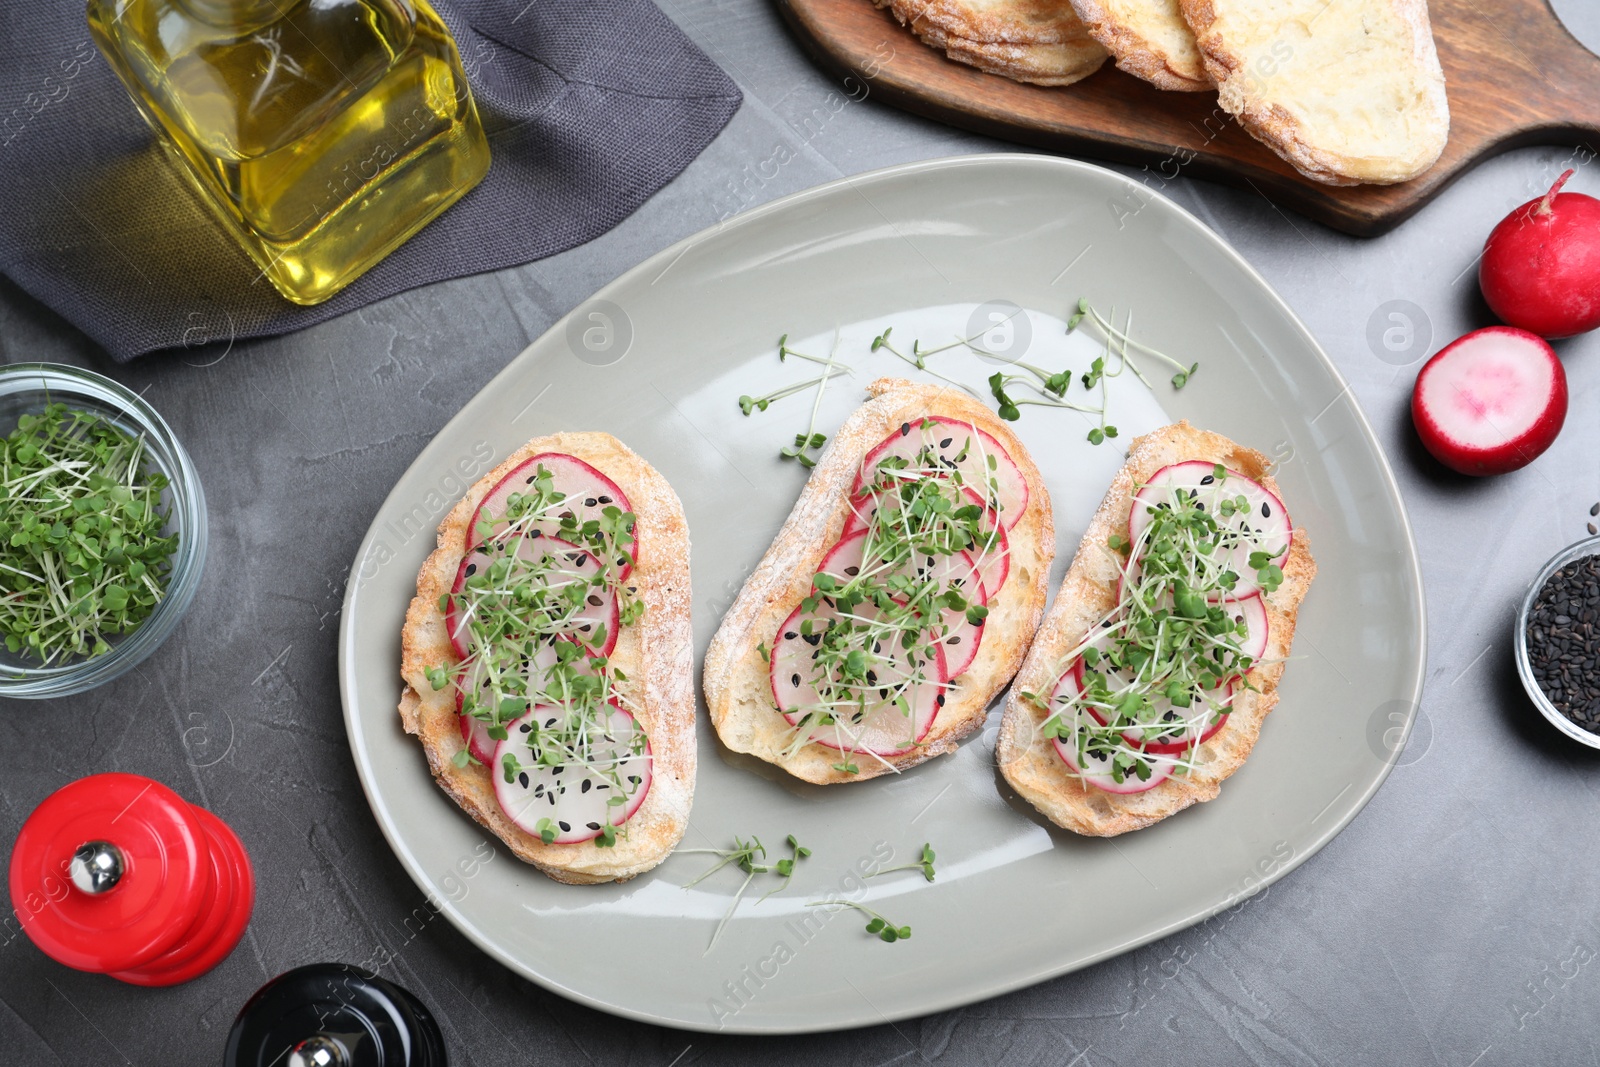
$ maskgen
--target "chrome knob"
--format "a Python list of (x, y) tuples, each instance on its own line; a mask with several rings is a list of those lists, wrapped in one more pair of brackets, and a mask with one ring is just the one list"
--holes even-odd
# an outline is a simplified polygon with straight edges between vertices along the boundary
[(287, 1067), (344, 1067), (348, 1063), (343, 1046), (333, 1038), (319, 1034), (306, 1039), (294, 1046), (287, 1059)]
[(103, 894), (116, 886), (125, 872), (125, 860), (121, 851), (113, 844), (102, 841), (91, 841), (80, 845), (74, 853), (69, 864), (69, 876), (74, 885), (82, 892), (92, 895)]

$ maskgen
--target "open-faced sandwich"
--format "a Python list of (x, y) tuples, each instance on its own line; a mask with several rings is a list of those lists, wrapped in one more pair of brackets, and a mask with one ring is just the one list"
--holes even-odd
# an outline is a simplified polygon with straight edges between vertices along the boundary
[(592, 883), (630, 878), (659, 864), (679, 842), (687, 825), (695, 778), (688, 532), (680, 502), (664, 477), (608, 433), (558, 433), (530, 441), (470, 489), (439, 525), (437, 548), (422, 567), (403, 631), (401, 716), (406, 730), (420, 738), (439, 787), (518, 855), (560, 882)]
[(1291, 646), (1299, 606), (1316, 572), (1305, 531), (1294, 529), (1264, 455), (1181, 421), (1137, 439), (1093, 518), (1048, 616), (1021, 669), (1004, 713), (996, 754), (1001, 772), (1020, 795), (1058, 825), (1084, 835), (1110, 836), (1141, 828), (1218, 794), (1221, 782), (1242, 766), (1277, 699), (1277, 685)]
[(729, 609), (706, 655), (702, 680), (712, 723), (728, 748), (758, 756), (809, 782), (826, 784), (860, 780), (900, 770), (956, 748), (956, 743), (983, 723), (986, 707), (1014, 675), (1042, 615), (1054, 539), (1050, 502), (1038, 470), (1016, 437), (988, 408), (951, 389), (881, 378), (867, 389), (872, 398), (848, 419), (822, 456), (781, 531)]

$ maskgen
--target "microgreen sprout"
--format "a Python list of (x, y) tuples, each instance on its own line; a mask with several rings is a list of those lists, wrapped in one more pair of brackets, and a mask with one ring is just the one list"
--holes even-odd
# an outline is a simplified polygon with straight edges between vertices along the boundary
[(780, 884), (770, 889), (757, 900), (757, 905), (775, 893), (787, 888), (793, 876), (795, 865), (812, 854), (810, 849), (799, 844), (795, 836), (791, 834), (785, 839), (791, 850), (790, 857), (779, 859), (773, 864), (773, 872), (783, 880)]
[(920, 870), (926, 881), (932, 883), (935, 879), (935, 870), (934, 866), (935, 854), (930, 844), (925, 843), (920, 854), (920, 858), (917, 862), (881, 869), (872, 873), (867, 877), (872, 877), (899, 871), (910, 870)]
[(9, 653), (23, 654), (48, 666), (74, 656), (94, 657), (111, 651), (110, 637), (131, 632), (149, 618), (164, 597), (178, 535), (163, 533), (170, 514), (161, 497), (169, 485), (166, 477), (148, 466), (145, 438), (127, 433), (99, 415), (54, 402), (39, 413), (20, 416), (16, 429), (0, 442), (0, 630)]
[(839, 342), (839, 332), (836, 328), (829, 356), (824, 364), (825, 372), (818, 382), (808, 427), (804, 434), (796, 434), (794, 447), (780, 449), (780, 455), (786, 458), (794, 458), (805, 468), (815, 467), (815, 460), (810, 453), (823, 447), (827, 439), (816, 427), (821, 401), (829, 379), (837, 374), (835, 368)]
[(977, 399), (982, 399), (981, 395), (968, 385), (938, 372), (926, 365), (926, 357), (958, 346), (963, 343), (959, 341), (939, 349), (920, 351), (917, 341), (913, 341), (913, 353), (909, 355), (901, 352), (890, 343), (891, 327), (873, 339), (870, 351), (886, 350), (903, 361), (967, 393)]
[(812, 379), (780, 388), (760, 397), (752, 397), (748, 395), (741, 395), (738, 402), (741, 412), (748, 417), (755, 411), (766, 411), (771, 403), (805, 391), (823, 384), (830, 379), (850, 372), (844, 367), (834, 367), (824, 374)]
[[(1068, 331), (1073, 330), (1086, 318), (1104, 334), (1108, 342), (1115, 340), (1123, 344), (1123, 354), (1126, 361), (1126, 349), (1130, 346), (1167, 363), (1176, 371), (1170, 382), (1174, 389), (1182, 389), (1198, 368), (1198, 363), (1187, 366), (1157, 350), (1132, 339), (1131, 334), (1131, 312), (1123, 329), (1119, 330), (1108, 318), (1103, 316), (1091, 306), (1087, 298), (1081, 298), (1075, 312), (1068, 320)], [(1129, 365), (1143, 381), (1143, 376), (1131, 361)]]
[(847, 900), (835, 898), (827, 900), (806, 903), (806, 907), (832, 907), (836, 910), (848, 908), (860, 912), (869, 918), (865, 928), (866, 932), (877, 935), (880, 940), (890, 943), (911, 938), (911, 926), (897, 926), (875, 911), (861, 904)]

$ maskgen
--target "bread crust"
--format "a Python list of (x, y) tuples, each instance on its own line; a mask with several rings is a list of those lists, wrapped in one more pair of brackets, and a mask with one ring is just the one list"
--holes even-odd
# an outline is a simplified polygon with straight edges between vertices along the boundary
[(1190, 459), (1218, 463), (1254, 479), (1278, 495), (1265, 455), (1182, 421), (1137, 438), (1089, 525), (1050, 612), (1016, 678), (1003, 715), (995, 753), (1000, 771), (1020, 795), (1058, 826), (1087, 836), (1113, 836), (1139, 829), (1220, 794), (1221, 783), (1239, 769), (1255, 744), (1264, 719), (1277, 703), (1277, 686), (1291, 647), (1300, 604), (1317, 572), (1305, 530), (1295, 528), (1280, 588), (1265, 596), (1270, 638), (1261, 663), (1246, 675), (1256, 690), (1237, 689), (1227, 726), (1195, 750), (1196, 769), (1138, 794), (1113, 794), (1094, 788), (1075, 776), (1040, 730), (1051, 713), (1024, 694), (1051, 693), (1064, 665), (1062, 660), (1116, 604), (1116, 585), (1124, 560), (1106, 545), (1111, 534), (1126, 532), (1135, 489), (1166, 465)]
[[(1333, 6), (1322, 0), (1288, 0), (1273, 12), (1280, 17), (1270, 26), (1252, 18), (1255, 10), (1237, 0), (1180, 0), (1181, 12), (1194, 33), (1208, 74), (1217, 84), (1220, 104), (1257, 138), (1309, 178), (1329, 185), (1394, 184), (1421, 175), (1437, 161), (1448, 139), (1449, 113), (1443, 72), (1438, 59), (1425, 0), (1353, 0)], [(1398, 142), (1390, 140), (1397, 129), (1405, 134)]]
[[(626, 880), (658, 865), (683, 838), (693, 797), (696, 763), (688, 530), (681, 504), (665, 478), (613, 436), (598, 432), (565, 432), (532, 439), (475, 484), (439, 524), (436, 549), (423, 564), (402, 633), (402, 676), (406, 682), (398, 709), (405, 729), (420, 738), (435, 782), (473, 819), (500, 838), (518, 857), (558, 881), (575, 885)], [(628, 679), (618, 684), (650, 739), (653, 781), (644, 802), (618, 831), (615, 847), (601, 848), (591, 842), (547, 844), (513, 824), (496, 802), (490, 768), (471, 763), (459, 768), (453, 760), (464, 745), (459, 729), (452, 685), (435, 692), (425, 676), (429, 667), (458, 664), (438, 600), (450, 591), (464, 555), (467, 528), (479, 504), (499, 481), (528, 458), (548, 451), (576, 456), (607, 475), (626, 495), (636, 516), (637, 560), (627, 582), (646, 606), (641, 620), (621, 630), (610, 660)]]
[(1074, 9), (1092, 37), (1114, 57), (1118, 68), (1167, 91), (1206, 91), (1216, 86), (1206, 71), (1192, 33), (1183, 19), (1176, 0), (1071, 0)]
[[(954, 390), (885, 377), (868, 385), (869, 400), (844, 423), (819, 461), (783, 527), (726, 614), (706, 653), (702, 684), (712, 723), (727, 748), (759, 757), (810, 783), (831, 784), (864, 780), (914, 766), (934, 756), (955, 751), (958, 742), (982, 725), (990, 701), (1002, 690), (1020, 665), (1043, 613), (1049, 570), (1054, 554), (1054, 527), (1049, 495), (1039, 471), (1016, 436), (987, 407)], [(1000, 442), (1022, 473), (1030, 493), (1023, 516), (1008, 533), (1011, 574), (993, 599), (976, 661), (958, 681), (921, 747), (883, 761), (856, 754), (857, 775), (833, 770), (841, 752), (813, 742), (786, 756), (794, 732), (777, 710), (771, 697), (768, 663), (756, 646), (771, 642), (781, 624), (810, 591), (812, 579), (828, 549), (837, 542), (850, 513), (848, 493), (864, 456), (899, 426), (935, 414), (971, 422)]]
[(873, 0), (877, 7), (888, 7), (899, 22), (912, 30), (926, 45), (943, 50), (950, 59), (1021, 82), (1053, 87), (1070, 85), (1096, 72), (1108, 55), (1089, 33), (1066, 0)]

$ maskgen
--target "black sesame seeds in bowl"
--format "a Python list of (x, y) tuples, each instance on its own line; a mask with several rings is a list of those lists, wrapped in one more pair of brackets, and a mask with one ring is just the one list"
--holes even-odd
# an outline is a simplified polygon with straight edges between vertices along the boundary
[(1575, 543), (1556, 555), (1533, 581), (1519, 611), (1514, 644), (1518, 672), (1529, 697), (1552, 724), (1569, 737), (1591, 747), (1600, 748), (1600, 537)]

